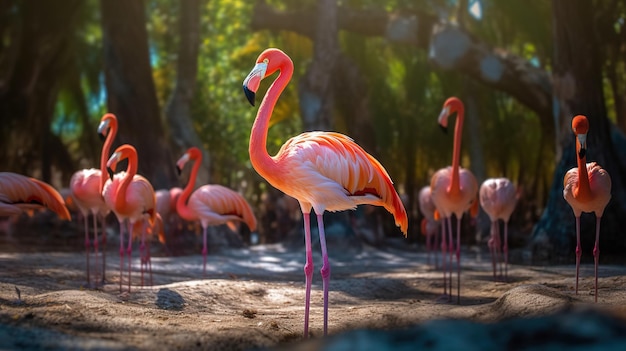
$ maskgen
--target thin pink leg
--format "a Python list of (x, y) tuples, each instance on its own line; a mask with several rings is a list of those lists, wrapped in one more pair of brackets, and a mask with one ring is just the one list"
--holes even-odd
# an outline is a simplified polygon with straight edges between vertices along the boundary
[(596, 236), (595, 243), (593, 251), (595, 267), (595, 301), (597, 304), (598, 292), (598, 267), (600, 251), (599, 246), (599, 240), (600, 228), (601, 216), (597, 216), (596, 223)]
[(140, 249), (140, 265), (141, 283), (142, 288), (144, 285), (144, 267), (148, 268), (147, 267), (146, 254), (145, 238), (146, 220), (143, 221), (142, 230), (142, 235), (141, 237), (139, 251)]
[(99, 242), (98, 237), (98, 218), (97, 214), (92, 215), (93, 219), (94, 239), (93, 247), (94, 246), (95, 278), (95, 282), (94, 286), (97, 287), (98, 283), (99, 270), (98, 263), (99, 262), (98, 255)]
[(438, 256), (437, 247), (439, 247), (439, 236), (438, 234), (434, 234), (434, 243), (433, 250), (435, 262), (435, 269), (437, 269), (439, 265), (438, 260)]
[(456, 248), (457, 270), (457, 304), (460, 304), (460, 285), (461, 265), (460, 261), (461, 249), (460, 233), (461, 231), (461, 217), (457, 217), (457, 243)]
[(496, 241), (495, 234), (496, 236), (495, 230), (496, 222), (492, 220), (490, 230), (491, 231), (490, 235), (490, 239), (488, 241), (488, 245), (492, 260), (493, 278), (495, 282), (497, 280), (496, 271), (496, 255), (495, 251)]
[(321, 214), (317, 214), (317, 219), (319, 235), (320, 242), (321, 248), (322, 253), (323, 265), (320, 271), (323, 281), (324, 305), (324, 336), (328, 335), (327, 334), (328, 316), (328, 303), (329, 285), (331, 270), (328, 258), (325, 235), (323, 221), (323, 213)]
[(314, 266), (312, 258), (311, 236), (310, 229), (310, 212), (303, 213), (304, 224), (305, 238), (306, 262), (304, 266), (304, 270), (306, 283), (305, 298), (304, 332), (304, 339), (309, 338), (308, 337), (310, 298), (311, 289), (313, 273)]
[(121, 220), (120, 222), (119, 220), (120, 230), (120, 246), (119, 250), (120, 258), (120, 277), (119, 281), (120, 287), (120, 293), (122, 292), (123, 274), (123, 267), (125, 250), (124, 249), (124, 229), (124, 221), (126, 220)]
[(448, 233), (449, 247), (448, 251), (449, 267), (449, 276), (448, 274), (449, 282), (449, 295), (448, 300), (451, 301), (452, 299), (452, 289), (451, 291), (452, 283), (452, 270), (453, 265), (452, 260), (454, 248), (453, 241), (452, 227), (452, 223), (451, 216), (447, 217), (448, 227)]
[(501, 281), (503, 274), (502, 261), (501, 250), (502, 240), (501, 242), (500, 227), (499, 222), (500, 221), (496, 220), (494, 226), (495, 226), (494, 231), (495, 236), (494, 243), (494, 249), (497, 268), (498, 271), (499, 269), (499, 278)]
[(128, 255), (128, 291), (130, 294), (131, 290), (131, 273), (132, 251), (132, 230), (133, 224), (129, 219), (128, 224), (128, 245), (126, 249), (127, 257)]
[(578, 294), (579, 269), (580, 263), (581, 254), (580, 235), (580, 217), (576, 215), (576, 228), (577, 244), (575, 254), (576, 252), (576, 275), (575, 290), (575, 294)]
[(106, 267), (106, 246), (107, 242), (106, 225), (106, 221), (105, 216), (100, 216), (101, 222), (101, 229), (102, 233), (101, 237), (102, 245), (102, 278), (101, 283), (105, 285), (106, 277), (106, 273), (105, 275)]
[(503, 248), (505, 265), (504, 276), (504, 280), (508, 282), (508, 221), (504, 221), (504, 241)]
[(83, 216), (84, 220), (84, 230), (85, 236), (84, 243), (86, 254), (86, 269), (87, 283), (87, 287), (91, 286), (90, 285), (90, 243), (89, 236), (88, 223), (88, 219), (89, 215), (88, 214)]
[(207, 227), (203, 227), (203, 247), (202, 251), (203, 259), (203, 277), (206, 277), (206, 266), (208, 250), (207, 247)]
[(446, 273), (447, 269), (446, 260), (447, 245), (446, 238), (446, 220), (442, 218), (441, 225), (441, 236), (442, 262), (443, 280), (444, 296), (448, 297), (447, 288), (447, 280)]

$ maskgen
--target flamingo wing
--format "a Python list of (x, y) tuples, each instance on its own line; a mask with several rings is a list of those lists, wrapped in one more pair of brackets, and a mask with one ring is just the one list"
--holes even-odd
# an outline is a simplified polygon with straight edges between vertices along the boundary
[(80, 170), (74, 173), (70, 181), (70, 187), (72, 195), (77, 206), (84, 215), (89, 211), (105, 214), (108, 213), (109, 209), (104, 200), (100, 191), (101, 173), (99, 169), (92, 168)]
[(70, 221), (71, 217), (62, 197), (53, 187), (46, 183), (36, 179), (9, 172), (0, 172), (0, 215), (11, 215), (19, 213), (25, 209), (45, 207), (56, 213), (62, 219)]
[(406, 235), (408, 220), (404, 206), (394, 187), (390, 177), (384, 167), (350, 138), (340, 133), (328, 132), (307, 132), (288, 140), (275, 157), (276, 161), (284, 167), (285, 172), (274, 178), (273, 185), (289, 195), (312, 205), (317, 212), (353, 209), (358, 205), (363, 204), (382, 206), (394, 215), (396, 223)]
[(190, 197), (187, 205), (196, 213), (203, 224), (203, 226), (224, 224), (233, 221), (240, 221), (245, 223), (251, 231), (256, 231), (257, 222), (249, 203), (244, 199), (242, 195), (228, 188), (218, 185), (204, 185), (196, 190)]

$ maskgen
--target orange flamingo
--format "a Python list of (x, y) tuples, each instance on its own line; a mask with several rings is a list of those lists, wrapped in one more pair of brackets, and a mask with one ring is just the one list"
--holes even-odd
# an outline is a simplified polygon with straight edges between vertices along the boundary
[[(439, 225), (439, 220), (435, 218), (436, 208), (432, 199), (430, 186), (425, 186), (420, 189), (418, 196), (419, 209), (424, 217), (421, 223), (421, 228), (422, 234), (426, 236), (426, 246), (428, 254), (428, 262), (430, 265), (431, 257), (431, 253), (434, 252), (437, 245), (437, 232)], [(435, 266), (437, 266), (437, 257), (435, 251)]]
[[(438, 118), (438, 122), (443, 129), (447, 128), (449, 116), (457, 111), (457, 116), (455, 128), (452, 165), (437, 171), (431, 178), (431, 195), (438, 211), (447, 224), (448, 237), (450, 246), (449, 248), (450, 254), (454, 248), (452, 241), (452, 225), (451, 216), (455, 214), (457, 221), (456, 252), (457, 266), (457, 303), (460, 303), (460, 241), (461, 219), (464, 212), (477, 205), (476, 198), (478, 190), (477, 182), (471, 171), (460, 167), (460, 157), (463, 121), (464, 121), (464, 108), (462, 102), (455, 96), (447, 99)], [(442, 251), (445, 261), (446, 241), (446, 235), (442, 235)], [(444, 263), (444, 295), (445, 293), (445, 278), (446, 272)], [(450, 269), (452, 268), (450, 257)], [(451, 285), (449, 289), (451, 296)]]
[[(155, 206), (156, 202), (154, 189), (148, 180), (142, 176), (136, 174), (138, 166), (138, 158), (136, 150), (133, 146), (125, 144), (118, 147), (106, 163), (110, 178), (104, 185), (103, 195), (106, 203), (114, 212), (120, 225), (120, 292), (122, 288), (122, 275), (124, 256), (124, 222), (127, 222), (128, 244), (126, 251), (128, 258), (128, 289), (130, 293), (131, 281), (132, 228), (135, 222), (146, 219), (150, 220), (143, 228), (140, 250), (142, 257), (145, 249), (145, 241), (146, 225), (151, 225), (155, 222), (156, 213)], [(127, 170), (114, 174), (117, 164), (124, 159), (128, 159)]]
[(94, 241), (93, 243), (96, 261), (98, 257), (98, 246), (99, 244), (97, 226), (98, 217), (101, 221), (102, 243), (103, 247), (102, 258), (102, 284), (105, 280), (106, 255), (104, 247), (106, 243), (105, 218), (110, 211), (102, 196), (102, 192), (104, 184), (107, 179), (106, 172), (106, 164), (109, 155), (109, 151), (117, 132), (117, 120), (114, 114), (108, 113), (101, 118), (97, 133), (106, 138), (101, 152), (100, 169), (93, 168), (80, 170), (73, 174), (70, 181), (70, 190), (76, 206), (81, 213), (84, 220), (84, 224), (86, 259), (87, 284), (90, 285), (90, 244), (88, 228), (88, 218), (90, 212), (93, 218)]
[[(504, 279), (506, 280), (508, 276), (508, 222), (512, 213), (515, 209), (517, 198), (517, 193), (515, 187), (509, 179), (505, 178), (491, 178), (484, 181), (481, 185), (479, 191), (479, 195), (480, 203), (483, 209), (488, 215), (491, 221), (491, 237), (488, 242), (488, 244), (492, 258), (493, 274), (495, 281), (496, 277), (496, 266), (500, 259), (500, 237), (498, 220), (504, 221), (504, 242), (502, 248), (504, 255)], [(499, 273), (502, 275), (502, 266)]]
[(328, 307), (328, 288), (330, 273), (323, 222), (323, 212), (328, 211), (354, 210), (358, 205), (365, 204), (382, 206), (394, 215), (396, 224), (406, 236), (408, 224), (407, 214), (388, 174), (381, 164), (347, 136), (338, 133), (317, 131), (304, 133), (290, 139), (282, 146), (277, 155), (269, 156), (266, 147), (267, 134), (272, 113), (279, 96), (290, 80), (293, 72), (293, 62), (285, 53), (277, 49), (271, 48), (262, 52), (256, 61), (256, 64), (243, 83), (243, 90), (249, 102), (254, 105), (255, 94), (259, 87), (261, 80), (277, 71), (281, 72), (267, 92), (259, 108), (251, 133), (249, 151), (251, 163), (258, 173), (277, 189), (298, 200), (303, 214), (305, 235), (306, 261), (304, 268), (306, 279), (306, 287), (304, 329), (304, 336), (308, 337), (309, 308), (313, 269), (310, 229), (310, 213), (312, 208), (316, 212), (323, 263), (321, 271), (323, 280), (324, 302), (324, 335), (327, 335)]
[(564, 188), (563, 195), (565, 199), (572, 208), (575, 216), (577, 244), (576, 249), (576, 281), (575, 292), (578, 293), (578, 287), (579, 269), (581, 253), (580, 238), (580, 217), (582, 212), (595, 213), (596, 217), (596, 230), (595, 243), (593, 251), (595, 266), (595, 302), (597, 302), (598, 286), (599, 236), (601, 219), (605, 208), (611, 198), (611, 180), (609, 174), (600, 166), (596, 162), (586, 163), (586, 153), (587, 147), (586, 142), (589, 125), (587, 118), (582, 115), (576, 115), (572, 121), (572, 129), (576, 137), (577, 162), (578, 166), (569, 170), (564, 177)]
[(44, 182), (33, 178), (10, 172), (0, 172), (0, 217), (18, 215), (25, 211), (30, 211), (37, 209), (46, 208), (54, 212), (63, 220), (71, 220), (70, 214), (62, 197), (56, 189)]
[(194, 162), (189, 180), (177, 201), (176, 208), (180, 217), (189, 221), (200, 220), (203, 230), (203, 274), (206, 274), (207, 240), (207, 230), (208, 226), (228, 224), (231, 229), (235, 230), (234, 222), (244, 222), (252, 232), (256, 231), (257, 221), (250, 206), (242, 195), (230, 189), (220, 185), (204, 185), (193, 191), (199, 168), (202, 162), (202, 152), (196, 147), (191, 147), (177, 162), (177, 168), (180, 173), (188, 161), (193, 160)]

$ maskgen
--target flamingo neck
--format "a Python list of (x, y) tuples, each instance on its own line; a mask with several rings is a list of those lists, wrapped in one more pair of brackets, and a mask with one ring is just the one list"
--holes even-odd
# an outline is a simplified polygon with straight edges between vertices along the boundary
[(581, 158), (577, 156), (581, 146), (577, 137), (576, 144), (576, 154), (578, 166), (578, 187), (574, 191), (574, 196), (581, 200), (587, 200), (591, 198), (591, 191), (589, 182), (589, 178), (586, 165), (586, 156)]
[(450, 186), (448, 190), (450, 194), (460, 194), (460, 177), (459, 172), (460, 166), (460, 162), (461, 144), (463, 131), (464, 113), (464, 108), (461, 103), (456, 106), (457, 116), (455, 124), (454, 141), (453, 147), (452, 170), (451, 181)]
[(261, 103), (254, 122), (251, 133), (249, 147), (250, 160), (254, 168), (264, 177), (273, 173), (277, 167), (276, 163), (267, 151), (266, 146), (269, 123), (273, 110), (278, 99), (282, 92), (289, 82), (293, 73), (293, 63), (289, 60), (285, 60), (283, 64), (279, 67), (279, 74), (268, 90)]
[(100, 165), (101, 175), (99, 188), (101, 195), (103, 191), (104, 185), (108, 179), (107, 174), (107, 161), (109, 157), (110, 153), (110, 149), (113, 143), (113, 141), (117, 133), (117, 124), (115, 120), (111, 120), (110, 125), (109, 131), (107, 134), (101, 153), (101, 158)]
[(200, 166), (202, 158), (201, 154), (197, 157), (190, 158), (194, 162), (188, 182), (180, 196), (178, 197), (176, 205), (176, 210), (179, 216), (184, 219), (189, 221), (193, 221), (197, 219), (197, 216), (193, 210), (191, 210), (187, 204), (187, 202), (194, 189), (195, 184), (197, 176)]
[(116, 205), (118, 209), (122, 209), (122, 213), (126, 205), (126, 194), (129, 186), (134, 177), (137, 173), (138, 163), (137, 154), (133, 152), (128, 154), (128, 164), (126, 172), (123, 177), (119, 187), (116, 194)]

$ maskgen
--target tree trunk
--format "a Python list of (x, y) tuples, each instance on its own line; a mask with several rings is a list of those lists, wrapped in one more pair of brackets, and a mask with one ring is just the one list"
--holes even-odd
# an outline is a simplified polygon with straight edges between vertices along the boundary
[(170, 136), (174, 143), (178, 155), (182, 155), (188, 147), (195, 146), (201, 149), (203, 154), (203, 163), (197, 179), (197, 184), (205, 184), (209, 182), (209, 169), (210, 161), (208, 153), (204, 148), (200, 139), (193, 125), (191, 113), (191, 104), (195, 93), (198, 62), (198, 56), (200, 41), (200, 26), (201, 0), (189, 0), (180, 3), (181, 9), (179, 28), (180, 43), (177, 60), (177, 75), (176, 84), (165, 110), (168, 125), (170, 129)]
[(314, 46), (314, 52), (313, 59), (299, 85), (299, 92), (300, 108), (303, 121), (303, 128), (308, 131), (315, 130), (328, 130), (333, 126), (334, 92), (332, 81), (334, 68), (339, 52), (337, 35), (337, 7), (336, 0), (318, 0)]
[(168, 188), (175, 182), (174, 161), (166, 140), (155, 89), (150, 62), (144, 5), (142, 1), (101, 0), (105, 73), (107, 92), (107, 103), (110, 111), (119, 118), (119, 130), (116, 144), (129, 143), (136, 147), (139, 157), (139, 173), (151, 181), (154, 188)]
[[(603, 94), (601, 62), (592, 19), (592, 6), (590, 0), (553, 0), (554, 32), (554, 68), (553, 79), (554, 93), (560, 125), (562, 156), (556, 169), (546, 208), (534, 231), (533, 238), (536, 257), (550, 259), (567, 257), (573, 261), (575, 242), (575, 220), (571, 209), (562, 196), (563, 179), (566, 172), (576, 166), (575, 147), (575, 138), (571, 129), (571, 120), (575, 115), (582, 114), (589, 118), (590, 127), (587, 140), (588, 150), (587, 162), (597, 162), (608, 171), (612, 180), (612, 198), (605, 211), (601, 221), (600, 247), (604, 252), (615, 253), (623, 252), (626, 247), (626, 241), (620, 229), (624, 224), (626, 216), (626, 189), (623, 184), (626, 179), (626, 167), (620, 160), (619, 151), (614, 145), (612, 126), (606, 115), (605, 99)], [(595, 219), (593, 214), (582, 214), (581, 219), (581, 243), (584, 257), (589, 257), (595, 241)]]

